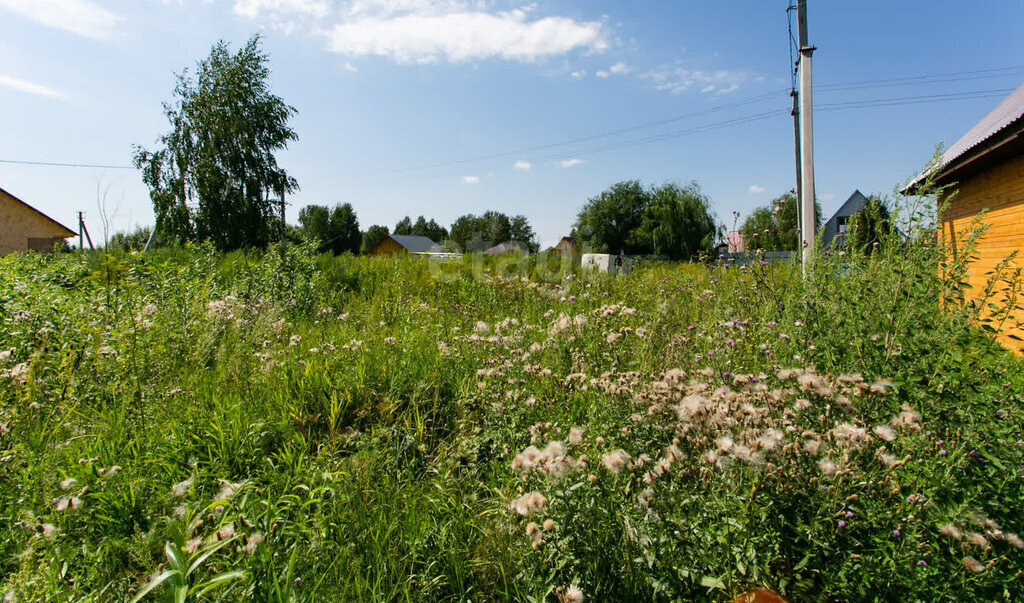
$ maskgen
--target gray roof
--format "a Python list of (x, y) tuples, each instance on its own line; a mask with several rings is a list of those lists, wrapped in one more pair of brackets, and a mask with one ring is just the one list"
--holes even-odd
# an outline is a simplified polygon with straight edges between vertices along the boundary
[(506, 241), (483, 251), (482, 254), (501, 255), (514, 252), (528, 253), (529, 249), (526, 244), (516, 241)]
[[(1024, 115), (1024, 83), (1017, 88), (987, 115), (943, 153), (938, 163), (933, 170), (940, 173), (948, 168), (952, 167), (967, 154), (1020, 120)], [(924, 179), (929, 171), (925, 171), (912, 181), (911, 185), (917, 184)]]
[(424, 236), (406, 235), (389, 235), (389, 237), (411, 253), (445, 253), (446, 250), (429, 238)]
[(827, 249), (830, 248), (835, 239), (839, 235), (838, 218), (848, 218), (861, 209), (862, 209), (867, 200), (859, 190), (855, 190), (854, 192), (822, 227), (823, 232), (822, 237), (823, 247)]

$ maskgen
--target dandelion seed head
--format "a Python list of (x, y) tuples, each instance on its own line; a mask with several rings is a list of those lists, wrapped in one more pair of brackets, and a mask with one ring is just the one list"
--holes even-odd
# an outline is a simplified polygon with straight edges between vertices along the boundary
[(565, 596), (565, 603), (583, 603), (585, 599), (584, 593), (575, 585), (571, 585), (566, 589)]
[(939, 528), (939, 532), (943, 535), (954, 540), (961, 540), (963, 537), (963, 533), (955, 526), (951, 524), (944, 524)]
[(877, 436), (886, 441), (890, 442), (895, 440), (897, 436), (896, 431), (891, 427), (887, 425), (879, 425), (874, 427), (873, 431)]
[(511, 502), (511, 508), (517, 513), (522, 516), (527, 516), (542, 509), (547, 504), (547, 500), (540, 492), (534, 491), (525, 494)]
[(974, 557), (968, 556), (963, 559), (963, 566), (969, 571), (976, 573), (980, 573), (985, 571), (985, 567), (978, 561)]
[(985, 536), (979, 533), (973, 532), (966, 535), (966, 540), (971, 544), (979, 547), (984, 548), (988, 547), (988, 541)]
[(623, 449), (618, 449), (610, 453), (602, 455), (602, 462), (609, 471), (616, 474), (620, 472), (624, 466), (628, 464), (630, 460), (630, 456)]

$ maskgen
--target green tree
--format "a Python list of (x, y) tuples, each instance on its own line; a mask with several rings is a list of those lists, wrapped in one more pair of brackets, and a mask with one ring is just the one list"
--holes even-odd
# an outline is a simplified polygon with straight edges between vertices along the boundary
[(572, 234), (579, 239), (588, 240), (592, 249), (597, 252), (612, 253), (664, 255), (674, 259), (690, 259), (701, 252), (712, 250), (718, 231), (709, 200), (695, 182), (684, 186), (672, 183), (646, 188), (637, 180), (618, 182), (596, 197), (590, 199), (579, 212)]
[(362, 234), (362, 243), (360, 251), (364, 254), (368, 252), (390, 234), (387, 227), (382, 225), (372, 225), (367, 231)]
[(472, 214), (469, 214), (458, 217), (453, 223), (450, 229), (450, 240), (461, 250), (466, 252), (482, 250), (486, 248), (483, 244), (483, 235), (478, 217)]
[(479, 222), (482, 234), (482, 238), (492, 246), (510, 240), (511, 234), (511, 221), (509, 217), (503, 213), (492, 210), (488, 210), (480, 217)]
[[(798, 228), (799, 203), (793, 193), (786, 193), (773, 200), (766, 206), (755, 209), (753, 213), (745, 219), (740, 231), (744, 239), (745, 248), (749, 250), (760, 249), (767, 251), (794, 251), (800, 248), (800, 235)], [(815, 200), (815, 223), (819, 229), (822, 225), (821, 206)]]
[(158, 231), (178, 240), (209, 240), (220, 250), (267, 245), (284, 226), (276, 216), (279, 207), (272, 196), (295, 191), (299, 185), (277, 163), (274, 153), (298, 137), (287, 123), (296, 110), (269, 90), (269, 56), (262, 52), (259, 35), (253, 37), (234, 55), (223, 40), (213, 46), (208, 57), (199, 62), (195, 79), (186, 70), (178, 75), (172, 103), (165, 103), (164, 110), (172, 129), (158, 140), (163, 147), (154, 152), (134, 146), (134, 161), (150, 191)]
[(718, 231), (714, 214), (710, 207), (710, 201), (695, 182), (682, 187), (674, 183), (668, 183), (648, 191), (650, 201), (643, 213), (641, 224), (629, 234), (629, 245), (638, 252), (663, 255), (675, 260), (690, 260), (702, 253), (709, 253), (713, 248)]
[(398, 235), (413, 235), (413, 224), (409, 216), (404, 216), (395, 226), (393, 230), (393, 234)]
[(509, 239), (515, 241), (526, 244), (531, 253), (536, 253), (539, 248), (539, 242), (535, 233), (527, 218), (523, 215), (517, 215), (510, 218)]
[(869, 255), (878, 250), (884, 243), (888, 241), (893, 233), (893, 225), (889, 208), (877, 195), (871, 195), (862, 208), (853, 214), (848, 221), (845, 243), (846, 247), (852, 250), (858, 250)]
[(326, 206), (312, 205), (300, 209), (299, 218), (303, 239), (316, 242), (321, 253), (331, 252), (337, 255), (347, 252), (355, 253), (359, 251), (362, 239), (356, 214), (350, 203), (336, 205), (331, 211)]
[(589, 199), (577, 216), (572, 233), (579, 240), (588, 240), (594, 251), (606, 253), (647, 253), (648, 249), (636, 246), (630, 239), (630, 235), (640, 226), (645, 211), (650, 203), (650, 195), (639, 181), (632, 180), (616, 183), (596, 197)]
[(448, 238), (448, 230), (436, 223), (434, 219), (427, 221), (423, 216), (419, 216), (411, 229), (411, 234), (417, 236), (424, 236), (439, 244)]

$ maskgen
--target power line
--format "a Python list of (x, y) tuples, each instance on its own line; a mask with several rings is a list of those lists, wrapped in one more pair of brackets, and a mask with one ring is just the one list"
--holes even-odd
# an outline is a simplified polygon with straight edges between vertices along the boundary
[(4, 159), (0, 159), (0, 163), (45, 166), (66, 167), (87, 168), (110, 169), (138, 169), (133, 166), (103, 165), (95, 164), (68, 163), (22, 160)]
[(960, 100), (967, 100), (996, 97), (1002, 97), (1014, 90), (1010, 89), (997, 89), (941, 94), (866, 100), (820, 104), (815, 106), (816, 109), (839, 109), (869, 107), (877, 107), (927, 103)]
[(840, 90), (861, 89), (913, 85), (926, 85), (930, 84), (1005, 77), (1014, 76), (1024, 74), (1024, 66), (1007, 67), (981, 70), (964, 71), (897, 78), (816, 85), (815, 90), (826, 90), (835, 91)]
[[(390, 174), (461, 165), (522, 154), (539, 152), (657, 127), (676, 122), (712, 114), (776, 98), (789, 93), (788, 89), (778, 89), (767, 93), (697, 111), (567, 140), (445, 162), (438, 162), (390, 170)], [(832, 92), (851, 90), (946, 83), (1014, 76), (1024, 73), (1024, 65), (989, 69), (941, 73), (908, 77), (825, 84), (815, 86), (815, 91)], [(993, 90), (885, 99), (870, 99), (840, 103), (816, 104), (816, 108), (831, 110), (892, 106), (911, 104), (987, 98), (1010, 92), (1012, 89)], [(0, 163), (4, 164), (101, 169), (138, 169), (133, 166), (40, 161), (8, 159), (0, 159)], [(660, 140), (729, 126), (717, 124), (712, 124), (678, 132), (672, 132), (636, 140), (654, 142)], [(645, 143), (632, 140), (598, 147), (596, 152), (614, 148), (621, 148)], [(586, 154), (591, 151), (574, 151), (573, 154)], [(763, 115), (774, 116), (778, 111), (771, 111)], [(723, 124), (730, 124), (735, 120), (728, 120)], [(737, 120), (748, 120), (748, 115)]]
[(623, 128), (557, 142), (503, 152), (451, 161), (417, 165), (393, 170), (390, 171), (395, 173), (458, 165), (540, 151), (556, 148), (650, 128), (674, 122), (710, 114), (775, 98), (786, 90), (780, 89), (771, 92), (726, 104), (720, 105), (704, 110), (670, 117)]

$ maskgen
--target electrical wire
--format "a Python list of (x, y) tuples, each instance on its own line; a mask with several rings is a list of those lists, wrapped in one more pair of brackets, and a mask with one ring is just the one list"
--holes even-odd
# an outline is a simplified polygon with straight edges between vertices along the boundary
[[(388, 170), (390, 174), (461, 165), (516, 155), (546, 151), (639, 131), (712, 114), (772, 99), (780, 99), (789, 92), (785, 89), (779, 89), (767, 93), (697, 111), (567, 140), (445, 162), (438, 162)], [(946, 83), (995, 78), (1024, 74), (1024, 65), (982, 70), (952, 72), (909, 77), (815, 85), (814, 91), (827, 93), (852, 90)], [(828, 111), (928, 103), (987, 98), (1008, 94), (1013, 89), (995, 89), (954, 93), (880, 99), (868, 99), (837, 103), (815, 103), (815, 110)], [(571, 154), (579, 155), (632, 146), (727, 127), (731, 124), (748, 123), (752, 115), (707, 125), (599, 146), (594, 150), (572, 151)], [(0, 163), (35, 166), (104, 169), (137, 169), (133, 166), (5, 159), (0, 159)], [(790, 110), (781, 110), (763, 113), (756, 119), (766, 119)]]
[(35, 161), (4, 159), (0, 159), (0, 163), (43, 166), (66, 167), (86, 168), (107, 169), (137, 169), (133, 166), (104, 165), (96, 164), (66, 163), (56, 162)]

